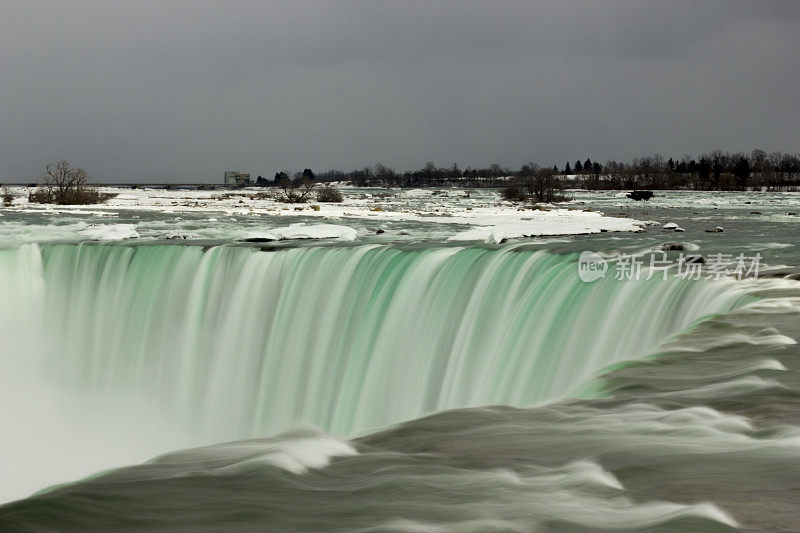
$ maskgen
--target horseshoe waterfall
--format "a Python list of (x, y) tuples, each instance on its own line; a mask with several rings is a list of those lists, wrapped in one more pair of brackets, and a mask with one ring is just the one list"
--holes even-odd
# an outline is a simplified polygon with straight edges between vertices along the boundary
[[(136, 412), (172, 426), (190, 442), (198, 444), (267, 435), (305, 423), (348, 437), (442, 410), (496, 404), (525, 407), (579, 393), (602, 367), (648, 352), (704, 315), (725, 312), (742, 303), (742, 295), (720, 284), (654, 279), (636, 283), (606, 279), (589, 285), (576, 277), (575, 257), (538, 251), (445, 247), (410, 250), (375, 246), (294, 248), (275, 252), (236, 246), (213, 247), (150, 245), (30, 245), (0, 252), (0, 273), (7, 303), (1, 323), (12, 354), (42, 375), (50, 394), (63, 394), (83, 403), (88, 420), (110, 407), (116, 416), (127, 416), (123, 403), (136, 406)], [(15, 376), (6, 374), (12, 388)]]

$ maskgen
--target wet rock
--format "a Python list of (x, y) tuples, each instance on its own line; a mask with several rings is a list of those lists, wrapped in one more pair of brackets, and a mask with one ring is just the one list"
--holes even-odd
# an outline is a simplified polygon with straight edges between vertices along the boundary
[(720, 233), (724, 231), (723, 227), (719, 226), (718, 226), (711, 230), (704, 230), (708, 233)]
[(701, 255), (687, 255), (682, 262), (685, 264), (702, 264), (706, 263), (706, 258)]
[(382, 229), (379, 229), (374, 233), (378, 234), (382, 234), (386, 232)]
[(684, 243), (679, 243), (664, 243), (656, 248), (662, 251), (685, 251), (686, 247)]
[(679, 227), (676, 223), (672, 222), (667, 222), (669, 223), (665, 223), (662, 227), (662, 229), (667, 230), (675, 230)]

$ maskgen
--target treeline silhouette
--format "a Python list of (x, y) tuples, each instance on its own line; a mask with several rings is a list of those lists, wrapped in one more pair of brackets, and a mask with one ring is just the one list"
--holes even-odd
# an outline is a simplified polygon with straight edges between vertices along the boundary
[(394, 187), (503, 187), (526, 182), (542, 168), (551, 168), (563, 186), (594, 190), (609, 189), (679, 189), (702, 190), (745, 190), (751, 188), (765, 188), (769, 190), (797, 190), (800, 185), (800, 154), (770, 153), (758, 149), (748, 153), (716, 150), (696, 157), (685, 155), (678, 159), (657, 154), (635, 158), (629, 162), (608, 161), (604, 163), (587, 159), (568, 162), (563, 166), (543, 167), (531, 162), (516, 170), (496, 164), (483, 168), (460, 168), (457, 162), (448, 167), (440, 167), (429, 161), (421, 169), (399, 172), (383, 164), (349, 171), (327, 170), (315, 174), (310, 168), (291, 174), (287, 171), (277, 172), (272, 180), (259, 177), (256, 185), (276, 186), (289, 180), (298, 181), (312, 179), (318, 182), (346, 182), (355, 186)]

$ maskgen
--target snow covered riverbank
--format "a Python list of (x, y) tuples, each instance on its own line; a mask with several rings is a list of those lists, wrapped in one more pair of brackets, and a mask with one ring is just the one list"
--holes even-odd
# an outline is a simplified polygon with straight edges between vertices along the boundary
[[(400, 239), (474, 241), (498, 243), (504, 240), (535, 236), (553, 236), (640, 230), (643, 223), (629, 218), (611, 217), (589, 210), (551, 206), (539, 209), (503, 201), (496, 192), (485, 190), (432, 190), (342, 189), (346, 201), (340, 203), (285, 204), (275, 197), (278, 191), (257, 189), (209, 191), (194, 190), (128, 189), (101, 187), (102, 192), (117, 195), (104, 204), (89, 206), (53, 206), (28, 203), (26, 188), (15, 189), (17, 197), (12, 206), (0, 210), (0, 246), (40, 241), (39, 236), (47, 240), (204, 239), (261, 240), (320, 239), (351, 241), (370, 235), (385, 233)], [(46, 226), (47, 231), (36, 232), (36, 225)]]

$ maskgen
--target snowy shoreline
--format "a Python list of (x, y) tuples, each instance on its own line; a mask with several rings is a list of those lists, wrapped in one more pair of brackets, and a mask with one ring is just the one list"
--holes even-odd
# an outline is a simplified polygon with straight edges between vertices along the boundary
[[(16, 188), (17, 198), (13, 206), (0, 210), (0, 217), (5, 212), (46, 216), (51, 224), (60, 218), (79, 217), (91, 224), (76, 229), (77, 238), (93, 240), (117, 240), (143, 238), (135, 224), (114, 224), (112, 219), (132, 211), (148, 211), (163, 215), (208, 215), (207, 222), (216, 222), (224, 218), (235, 221), (236, 217), (262, 217), (264, 227), (252, 228), (235, 238), (273, 240), (296, 239), (334, 239), (353, 242), (359, 235), (355, 229), (340, 223), (344, 220), (400, 224), (407, 223), (435, 227), (445, 241), (501, 243), (506, 239), (529, 237), (575, 235), (605, 232), (640, 231), (645, 222), (626, 218), (605, 216), (599, 212), (551, 206), (541, 210), (504, 201), (493, 191), (481, 191), (417, 189), (388, 192), (384, 189), (342, 189), (346, 200), (341, 203), (322, 203), (288, 204), (262, 194), (264, 189), (247, 189), (224, 191), (146, 189), (126, 189), (100, 186), (100, 192), (117, 195), (102, 205), (56, 206), (27, 203), (26, 188)], [(302, 217), (303, 223), (281, 224), (280, 219), (286, 217)], [(175, 230), (175, 237), (188, 239), (205, 237)], [(278, 224), (269, 224), (268, 219), (276, 219)], [(176, 226), (180, 226), (180, 216), (176, 216)]]

